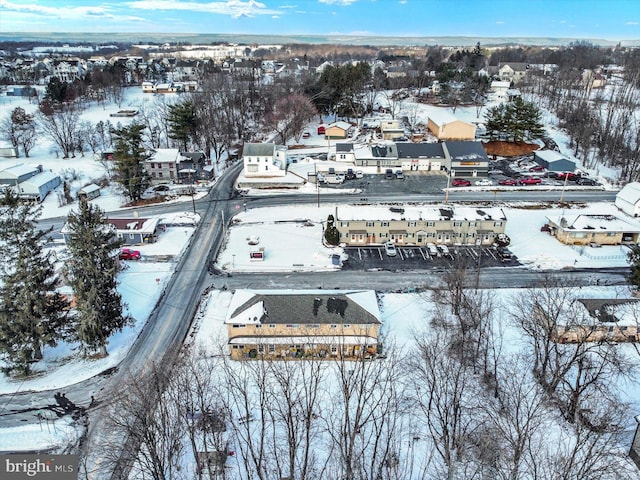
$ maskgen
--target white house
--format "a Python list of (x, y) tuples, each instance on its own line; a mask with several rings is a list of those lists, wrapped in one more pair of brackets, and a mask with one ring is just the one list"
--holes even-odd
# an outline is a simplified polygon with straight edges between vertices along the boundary
[(640, 215), (640, 182), (630, 182), (616, 195), (615, 205), (623, 212), (630, 216), (637, 217)]
[(286, 147), (276, 145), (272, 143), (246, 143), (243, 148), (244, 177), (280, 177), (285, 176), (286, 156)]

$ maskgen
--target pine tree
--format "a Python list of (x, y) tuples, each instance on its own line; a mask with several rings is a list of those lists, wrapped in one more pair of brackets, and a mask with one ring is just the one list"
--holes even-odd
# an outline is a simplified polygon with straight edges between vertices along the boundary
[(334, 246), (339, 244), (339, 232), (337, 229), (333, 215), (329, 215), (327, 221), (327, 226), (324, 234), (326, 243)]
[(526, 102), (517, 96), (513, 101), (506, 104), (501, 104), (489, 109), (485, 114), (485, 124), (491, 138), (510, 138), (515, 142), (520, 142), (526, 139), (531, 140), (543, 137), (545, 132), (541, 119), (541, 113), (538, 107), (532, 102)]
[(27, 204), (22, 204), (12, 190), (8, 189), (0, 200), (0, 257), (11, 260), (0, 264), (1, 281), (0, 286), (0, 353), (9, 367), (4, 370), (16, 372), (20, 375), (30, 375), (32, 362), (42, 359), (42, 350), (45, 345), (55, 346), (58, 341), (66, 336), (66, 320), (68, 303), (63, 295), (55, 290), (59, 282), (50, 254), (44, 252), (44, 244), (50, 231), (37, 230), (37, 221), (42, 210)]
[(167, 117), (167, 122), (169, 126), (169, 137), (180, 142), (184, 152), (188, 151), (190, 141), (194, 140), (198, 129), (198, 120), (195, 106), (191, 101), (186, 102), (169, 106)]
[(118, 251), (122, 243), (115, 235), (102, 210), (86, 201), (80, 201), (78, 212), (72, 211), (68, 218), (67, 223), (70, 233), (67, 243), (70, 255), (65, 271), (76, 298), (76, 306), (74, 318), (75, 334), (85, 353), (99, 352), (102, 356), (107, 355), (107, 343), (110, 335), (121, 330), (130, 320), (123, 312), (123, 306), (121, 296), (117, 290), (117, 275), (119, 270)]
[(116, 163), (116, 180), (124, 187), (125, 193), (132, 201), (138, 201), (143, 193), (150, 184), (150, 178), (145, 169), (145, 161), (152, 156), (144, 147), (142, 139), (142, 132), (146, 128), (142, 125), (134, 123), (127, 127), (112, 130), (115, 140), (114, 156)]
[(635, 244), (630, 246), (630, 250), (627, 254), (628, 261), (630, 265), (630, 272), (627, 277), (628, 282), (635, 287), (636, 291), (640, 289), (640, 245)]

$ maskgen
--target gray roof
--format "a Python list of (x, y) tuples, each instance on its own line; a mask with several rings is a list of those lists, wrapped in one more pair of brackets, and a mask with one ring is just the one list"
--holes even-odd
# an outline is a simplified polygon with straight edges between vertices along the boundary
[(300, 323), (319, 324), (337, 324), (341, 323), (356, 324), (380, 324), (379, 319), (347, 294), (339, 294), (335, 293), (327, 294), (316, 293), (312, 294), (266, 294), (258, 293), (236, 309), (230, 317), (235, 318), (244, 311), (263, 301), (265, 313), (259, 322), (264, 324), (271, 323), (278, 324)]
[(275, 144), (271, 143), (245, 143), (243, 149), (243, 156), (273, 156), (275, 151)]
[(353, 152), (353, 144), (351, 143), (337, 143), (336, 146), (336, 152)]
[(456, 160), (472, 158), (472, 157), (477, 158), (481, 157), (483, 160), (488, 162), (488, 158), (484, 149), (484, 148), (480, 142), (470, 141), (446, 141), (445, 145), (449, 153), (452, 160)]
[(402, 143), (396, 143), (399, 158), (440, 158), (444, 159), (445, 155), (441, 143), (422, 143), (404, 142)]

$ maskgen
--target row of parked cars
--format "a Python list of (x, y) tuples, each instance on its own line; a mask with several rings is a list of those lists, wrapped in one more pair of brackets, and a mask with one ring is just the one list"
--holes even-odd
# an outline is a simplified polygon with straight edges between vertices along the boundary
[[(578, 185), (587, 186), (595, 186), (600, 185), (598, 182), (591, 178), (578, 175), (574, 173), (566, 172), (551, 172), (546, 177), (562, 181), (571, 181)], [(502, 186), (528, 186), (541, 184), (543, 180), (540, 176), (525, 176), (518, 178), (504, 178), (498, 181), (498, 184)], [(472, 182), (470, 180), (458, 178), (452, 181), (452, 187), (462, 187), (471, 186)], [(482, 179), (474, 182), (476, 186), (489, 186), (494, 185), (493, 181), (489, 179)]]
[[(447, 246), (442, 244), (437, 245), (432, 243), (427, 243), (425, 246), (430, 256), (434, 257), (439, 255), (446, 256), (450, 254), (450, 252)], [(393, 241), (389, 241), (384, 244), (384, 249), (387, 256), (391, 257), (395, 257), (397, 254), (397, 249)]]

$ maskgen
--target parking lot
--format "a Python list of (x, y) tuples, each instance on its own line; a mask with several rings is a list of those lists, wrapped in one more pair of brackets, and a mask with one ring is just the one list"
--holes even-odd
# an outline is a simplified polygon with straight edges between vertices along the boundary
[(349, 256), (348, 261), (344, 263), (343, 269), (360, 270), (378, 269), (391, 270), (428, 269), (443, 269), (450, 268), (459, 261), (465, 263), (471, 268), (480, 266), (481, 268), (520, 265), (515, 256), (508, 260), (501, 258), (496, 248), (492, 247), (464, 246), (449, 246), (449, 255), (444, 255), (440, 252), (436, 255), (430, 255), (426, 247), (412, 246), (396, 246), (397, 254), (392, 257), (387, 255), (383, 246), (346, 247), (345, 251)]

